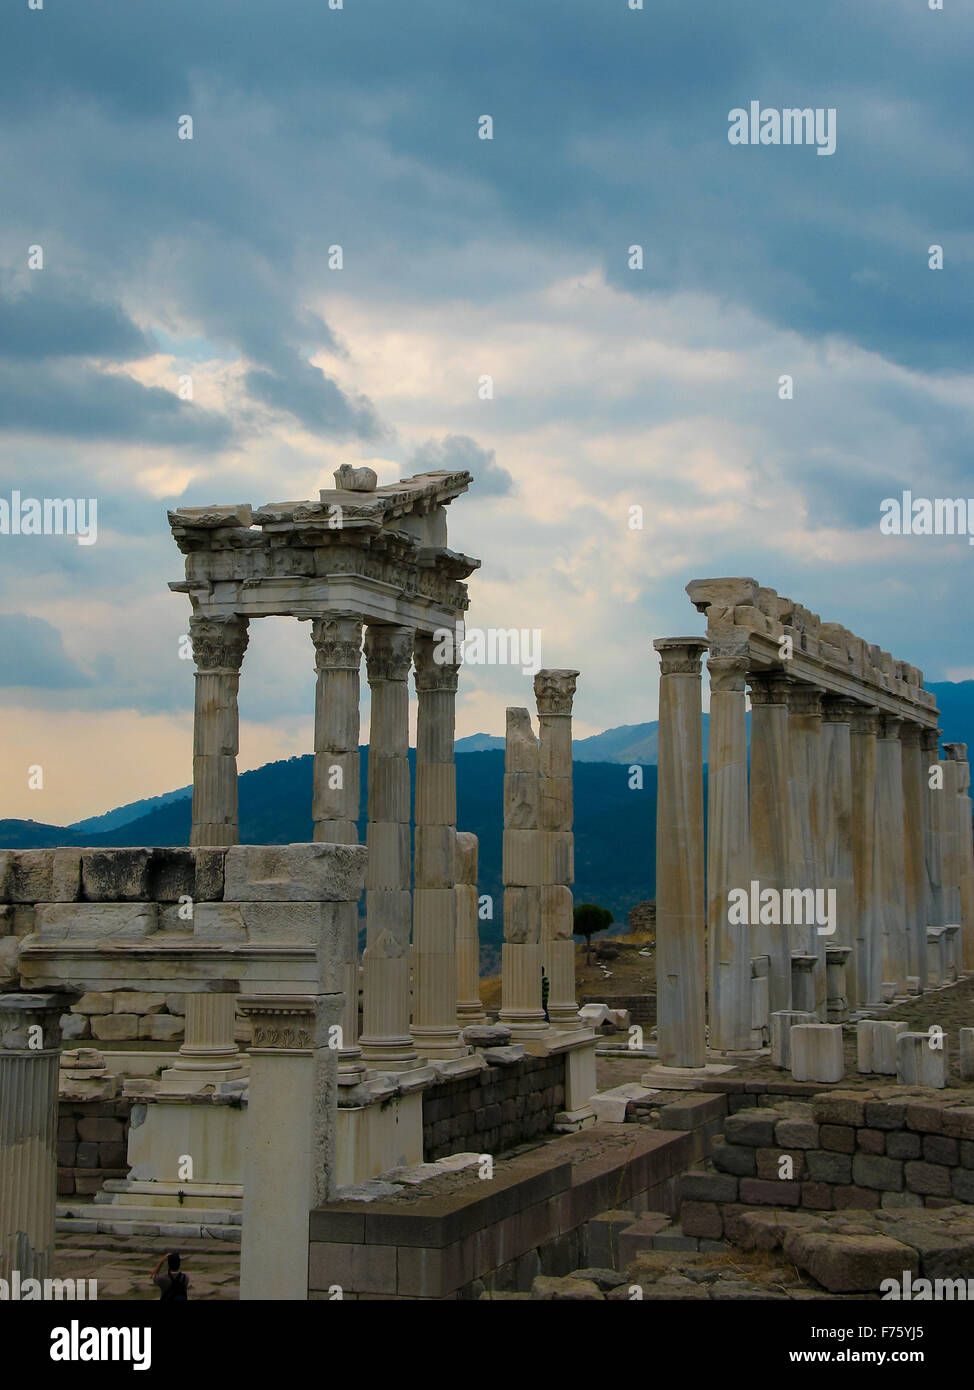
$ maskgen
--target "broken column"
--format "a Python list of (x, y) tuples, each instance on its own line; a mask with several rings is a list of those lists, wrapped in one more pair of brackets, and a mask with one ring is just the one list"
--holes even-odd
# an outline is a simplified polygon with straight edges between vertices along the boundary
[(479, 946), (478, 911), (479, 903), (477, 887), (478, 871), (478, 837), (470, 832), (456, 832), (455, 887), (457, 922), (457, 972), (458, 982), (457, 1021), (460, 1028), (484, 1023), (488, 1020), (479, 995)]
[(414, 1068), (419, 1061), (410, 1032), (409, 946), (411, 922), (410, 785), (408, 758), (408, 679), (414, 644), (414, 629), (400, 625), (379, 626), (369, 623), (364, 644), (371, 701), (367, 797), (368, 822), (367, 831), (368, 861), (366, 884), (367, 943), (363, 955), (364, 977), (363, 1036), (359, 1039), (365, 1064), (382, 1072)]
[(666, 1067), (699, 1068), (706, 1064), (704, 850), (702, 772), (701, 659), (709, 644), (698, 637), (658, 638), (653, 644), (660, 657), (656, 866), (657, 927), (656, 932), (659, 1062)]
[(79, 995), (13, 993), (0, 995), (0, 1278), (8, 1282), (17, 1270), (21, 1280), (53, 1277), (57, 1183), (58, 1085), (61, 1044), (60, 1017)]
[[(788, 790), (790, 771), (787, 694), (789, 682), (779, 673), (763, 674), (752, 672), (748, 676), (751, 705), (751, 768), (749, 802), (751, 877), (764, 888), (772, 888), (779, 894), (790, 885)], [(771, 1011), (789, 1010), (791, 1006), (791, 943), (787, 931), (752, 923), (752, 954), (770, 956), (769, 998)]]
[(575, 981), (575, 946), (573, 938), (573, 895), (572, 890), (574, 858), (572, 748), (572, 707), (578, 671), (545, 669), (535, 674), (534, 687), (538, 711), (539, 741), (541, 857), (541, 927), (542, 959), (549, 983), (548, 1012), (551, 1025), (562, 1030), (576, 1030), (584, 1026), (578, 1015)]
[(718, 1050), (746, 1050), (752, 1046), (752, 929), (748, 922), (730, 922), (729, 893), (733, 890), (745, 890), (749, 882), (748, 790), (745, 683), (748, 669), (747, 653), (737, 655), (711, 655), (707, 662), (711, 689), (708, 768), (707, 914), (710, 997), (710, 1048)]
[(248, 641), (248, 619), (239, 616), (190, 618), (190, 631), (196, 667), (194, 717), (192, 823), (191, 845), (233, 845), (239, 842), (237, 782), (237, 757), (239, 742), (238, 692), (240, 669)]
[(412, 1037), (420, 1056), (442, 1061), (456, 1059), (468, 1054), (458, 1029), (457, 903), (454, 888), (456, 837), (455, 705), (460, 659), (452, 641), (445, 644), (430, 634), (417, 633), (414, 652), (415, 680), (418, 699), (416, 760)]
[(541, 860), (539, 753), (527, 708), (508, 708), (506, 725), (502, 875), (504, 887), (504, 943), (502, 947), (502, 1004), (498, 1020), (511, 1028), (514, 1041), (527, 1041), (549, 1029), (542, 1004)]

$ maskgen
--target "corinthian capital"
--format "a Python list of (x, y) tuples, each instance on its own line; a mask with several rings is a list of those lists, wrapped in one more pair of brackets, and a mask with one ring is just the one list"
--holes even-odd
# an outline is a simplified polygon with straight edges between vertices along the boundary
[(408, 678), (412, 659), (414, 640), (414, 628), (396, 625), (383, 626), (368, 624), (364, 644), (367, 666), (367, 675), (369, 684), (400, 681), (405, 682)]
[(344, 669), (358, 671), (361, 663), (362, 649), (362, 619), (353, 615), (335, 614), (312, 620), (312, 638), (316, 652), (316, 667), (318, 671)]
[(555, 714), (560, 715), (571, 715), (578, 671), (562, 669), (542, 669), (534, 676), (534, 690), (539, 715)]
[(191, 617), (190, 622), (190, 633), (196, 666), (199, 671), (225, 670), (239, 672), (249, 638), (249, 624), (247, 618), (234, 615), (225, 617)]
[(683, 674), (700, 677), (701, 673), (701, 659), (709, 644), (708, 640), (694, 637), (655, 638), (653, 645), (659, 655), (661, 668), (661, 676)]
[(444, 629), (435, 634), (417, 632), (414, 647), (414, 664), (415, 686), (418, 693), (428, 693), (436, 691), (457, 692), (459, 672), (462, 663), (460, 647), (450, 629)]

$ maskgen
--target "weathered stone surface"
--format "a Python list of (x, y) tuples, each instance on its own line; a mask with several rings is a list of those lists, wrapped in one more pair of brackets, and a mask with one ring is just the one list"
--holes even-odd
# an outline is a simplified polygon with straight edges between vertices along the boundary
[(614, 1270), (600, 1267), (586, 1267), (575, 1271), (572, 1277), (578, 1280), (593, 1282), (603, 1293), (628, 1283), (626, 1277)]
[[(864, 1104), (865, 1124), (871, 1128), (885, 1130), (900, 1130), (906, 1125), (906, 1102), (894, 1102), (886, 1100), (880, 1100), (872, 1101), (867, 1099)], [(861, 1120), (850, 1123), (863, 1124)]]
[[(886, 1153), (886, 1135), (883, 1131), (865, 1128), (855, 1131), (855, 1145), (861, 1151), (868, 1154), (882, 1155)], [(901, 1157), (902, 1155), (891, 1154), (890, 1157)]]
[(775, 1143), (775, 1125), (783, 1118), (778, 1111), (756, 1108), (742, 1111), (728, 1117), (724, 1122), (724, 1137), (729, 1143), (759, 1147), (769, 1147)]
[(150, 854), (149, 873), (149, 893), (157, 902), (176, 902), (182, 897), (194, 898), (196, 883), (196, 858), (194, 849), (182, 847), (162, 847), (153, 849)]
[(682, 1175), (679, 1180), (679, 1190), (681, 1202), (688, 1201), (723, 1203), (737, 1202), (738, 1193), (738, 1180), (733, 1176), (721, 1173), (691, 1172)]
[(948, 1045), (946, 1035), (938, 1036), (939, 1046), (933, 1048), (930, 1033), (904, 1032), (897, 1037), (897, 1080), (902, 1085), (920, 1085), (941, 1089), (947, 1086), (948, 1079)]
[(756, 1151), (754, 1147), (723, 1142), (716, 1138), (711, 1145), (711, 1159), (720, 1171), (737, 1176), (754, 1176), (756, 1172)]
[(846, 1155), (820, 1150), (808, 1150), (806, 1154), (806, 1163), (809, 1176), (812, 1180), (822, 1182), (848, 1184), (852, 1182), (852, 1158)]
[(862, 1073), (897, 1075), (897, 1038), (908, 1029), (907, 1023), (900, 1021), (864, 1019), (857, 1022), (857, 1070)]
[(82, 995), (80, 999), (72, 1006), (72, 1011), (81, 1014), (108, 1014), (114, 1011), (115, 994), (108, 992), (89, 992)]
[(974, 1140), (974, 1107), (966, 1106), (953, 1106), (943, 1111), (943, 1130), (945, 1135), (964, 1140)]
[(719, 1239), (723, 1234), (723, 1220), (720, 1207), (716, 1202), (698, 1201), (684, 1201), (680, 1209), (680, 1224), (685, 1236), (708, 1239)]
[(778, 1121), (775, 1127), (775, 1141), (781, 1148), (790, 1150), (815, 1148), (819, 1147), (819, 1125), (810, 1119), (785, 1118)]
[(36, 907), (36, 929), (44, 940), (51, 940), (116, 938), (120, 940), (140, 939), (157, 932), (157, 906), (152, 902), (85, 902), (74, 904), (42, 903)]
[(283, 901), (339, 902), (358, 901), (364, 887), (367, 852), (364, 846), (320, 843), (269, 846), (232, 846), (227, 851), (225, 865), (224, 898), (226, 902)]
[(193, 851), (196, 863), (195, 876), (195, 883), (193, 895), (195, 902), (216, 901), (222, 899), (224, 892), (224, 868), (227, 849), (216, 847), (195, 847)]
[(857, 1186), (877, 1189), (881, 1191), (901, 1191), (904, 1185), (903, 1164), (899, 1160), (867, 1154), (856, 1154), (852, 1161), (852, 1171), (853, 1181)]
[(176, 1017), (166, 1014), (154, 1014), (142, 1017), (139, 1024), (139, 1038), (162, 1041), (169, 1041), (184, 1037), (184, 1018)]
[(0, 851), (0, 886), (3, 896), (8, 902), (21, 904), (54, 901), (53, 878), (54, 851), (50, 849), (32, 850)]
[(834, 1092), (815, 1096), (813, 1102), (814, 1119), (821, 1124), (861, 1126), (866, 1123), (863, 1096), (854, 1092)]
[(82, 896), (87, 903), (131, 903), (149, 900), (149, 868), (152, 852), (149, 848), (125, 848), (94, 851), (83, 851), (81, 860)]
[(784, 1247), (785, 1255), (832, 1293), (877, 1292), (883, 1279), (892, 1277), (899, 1281), (904, 1271), (919, 1272), (919, 1259), (915, 1250), (899, 1241), (883, 1236), (857, 1235), (796, 1231), (785, 1238)]
[(511, 1028), (499, 1025), (470, 1025), (462, 1030), (462, 1035), (464, 1042), (471, 1046), (482, 1047), (503, 1046), (510, 1042), (511, 1036)]
[(850, 1154), (856, 1150), (856, 1130), (850, 1126), (829, 1124), (823, 1124), (820, 1128), (820, 1135), (821, 1147), (826, 1150)]
[(925, 1196), (949, 1197), (951, 1193), (951, 1177), (949, 1168), (941, 1165), (919, 1161), (907, 1161), (904, 1166), (905, 1182), (908, 1189)]
[(136, 1040), (139, 1035), (139, 1019), (137, 1015), (117, 1013), (103, 1016), (91, 1016), (91, 1031), (94, 1038), (104, 1041)]
[(534, 1300), (565, 1301), (604, 1301), (604, 1295), (595, 1282), (571, 1276), (562, 1277), (548, 1276), (537, 1276), (532, 1283), (531, 1295)]
[(162, 1013), (166, 1006), (166, 996), (161, 993), (126, 990), (116, 991), (113, 997), (113, 1011), (117, 1013), (154, 1014)]
[(908, 1131), (893, 1131), (886, 1134), (886, 1153), (888, 1157), (901, 1160), (908, 1159), (918, 1159), (921, 1155), (921, 1136)]
[(756, 1178), (741, 1178), (739, 1185), (739, 1195), (742, 1203), (757, 1205), (772, 1205), (797, 1206), (800, 1201), (801, 1193), (800, 1184), (796, 1181), (765, 1180)]
[(834, 1024), (800, 1024), (793, 1027), (790, 1034), (791, 1056), (791, 1074), (796, 1081), (831, 1083), (841, 1080), (844, 1075), (844, 1063), (841, 1026)]

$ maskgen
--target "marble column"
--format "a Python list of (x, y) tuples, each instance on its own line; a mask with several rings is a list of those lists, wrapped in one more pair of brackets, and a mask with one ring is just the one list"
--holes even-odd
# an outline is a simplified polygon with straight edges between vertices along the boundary
[(549, 982), (548, 1013), (551, 1024), (558, 1029), (573, 1031), (586, 1027), (577, 1014), (572, 884), (574, 875), (572, 709), (578, 671), (545, 669), (535, 674), (534, 687), (538, 712), (542, 868), (541, 891), (541, 936), (543, 965)]
[(173, 1066), (161, 1072), (159, 1094), (173, 1093), (186, 1094), (200, 1091), (205, 1086), (215, 1086), (225, 1081), (245, 1079), (247, 1074), (245, 1058), (238, 1050), (235, 1039), (236, 1004), (238, 996), (233, 993), (196, 992), (184, 994), (185, 1012), (184, 1039)]
[(196, 667), (195, 686), (191, 845), (231, 845), (239, 843), (237, 780), (237, 756), (239, 744), (238, 691), (240, 669), (248, 641), (248, 619), (237, 616), (225, 617), (191, 617), (190, 631)]
[(411, 918), (410, 785), (408, 758), (408, 679), (414, 643), (414, 630), (403, 625), (368, 626), (364, 645), (371, 696), (371, 712), (367, 796), (368, 822), (367, 830), (368, 864), (366, 879), (367, 940), (364, 956), (364, 1005), (362, 1055), (370, 1070), (395, 1071), (414, 1068), (419, 1060), (410, 1033), (409, 947)]
[(876, 858), (876, 744), (878, 728), (878, 707), (856, 705), (850, 720), (850, 745), (852, 793), (852, 828), (854, 895), (855, 949), (848, 974), (855, 976), (855, 995), (858, 1007), (881, 1003), (882, 960), (881, 941), (882, 926), (876, 898), (875, 880)]
[(971, 775), (969, 761), (965, 758), (959, 762), (959, 841), (958, 845), (960, 878), (961, 920), (961, 957), (957, 964), (965, 973), (974, 972), (974, 838), (972, 834), (972, 800), (970, 794)]
[(856, 705), (853, 700), (827, 695), (823, 701), (823, 722), (821, 734), (821, 757), (824, 789), (822, 839), (824, 858), (824, 887), (835, 892), (836, 931), (832, 936), (826, 937), (827, 975), (832, 961), (833, 974), (837, 978), (837, 948), (849, 948), (841, 963), (844, 994), (848, 1007), (856, 1007), (855, 971), (847, 968), (855, 941), (852, 765), (851, 760), (851, 720)]
[[(822, 889), (824, 880), (823, 817), (823, 789), (821, 739), (823, 689), (793, 681), (788, 689), (789, 739), (791, 759), (789, 792), (792, 889)], [(782, 928), (790, 937), (794, 953), (814, 955), (818, 961), (814, 977), (815, 1007), (824, 1021), (827, 1005), (826, 951), (828, 938), (819, 933), (813, 922), (803, 927)]]
[(665, 1066), (697, 1069), (706, 1065), (704, 833), (703, 827), (701, 659), (709, 644), (696, 636), (655, 639), (661, 665), (659, 696), (657, 838), (656, 843), (656, 948), (659, 1063)]
[(901, 718), (884, 713), (880, 713), (876, 750), (876, 844), (877, 864), (874, 889), (881, 917), (883, 937), (883, 982), (894, 983), (897, 995), (907, 995), (907, 946), (906, 935), (904, 847), (904, 805), (900, 735)]
[[(779, 672), (762, 673), (752, 672), (748, 677), (751, 705), (751, 725), (749, 813), (752, 879), (780, 894), (791, 881), (789, 811), (790, 754), (787, 695), (790, 682)], [(786, 929), (752, 923), (751, 956), (767, 955), (770, 959), (769, 998), (771, 1012), (792, 1009), (792, 942)]]
[(918, 978), (921, 991), (925, 987), (927, 945), (926, 877), (924, 823), (925, 778), (920, 725), (905, 720), (900, 731), (904, 820), (903, 837), (904, 897), (907, 949), (907, 975)]
[[(317, 676), (315, 707), (313, 784), (314, 841), (349, 845), (359, 842), (357, 823), (360, 807), (360, 681), (363, 623), (358, 615), (337, 612), (311, 621)], [(351, 1084), (365, 1072), (358, 1040), (359, 953), (358, 948), (359, 923), (358, 906), (354, 902), (334, 905), (342, 921), (345, 965), (344, 978), (344, 1013), (341, 1021), (342, 1046), (339, 1052), (339, 1071), (345, 1082)]]
[(504, 891), (504, 943), (502, 947), (502, 1004), (498, 1020), (511, 1028), (513, 1040), (528, 1041), (549, 1029), (542, 1004), (541, 887), (541, 857), (539, 752), (527, 708), (508, 708), (506, 728), (502, 868)]
[[(943, 863), (942, 818), (943, 796), (942, 790), (931, 786), (931, 779), (935, 769), (939, 768), (939, 731), (924, 728), (921, 735), (923, 790), (923, 819), (926, 895), (926, 931), (925, 944), (929, 944), (929, 931), (946, 923), (943, 913)], [(928, 952), (925, 952), (921, 984), (921, 988), (927, 988), (927, 968)]]
[(951, 743), (943, 745), (947, 761), (945, 772), (945, 804), (951, 823), (948, 841), (951, 869), (951, 900), (954, 910), (947, 920), (948, 925), (959, 924), (962, 928), (955, 962), (959, 971), (966, 968), (964, 962), (974, 954), (966, 940), (970, 931), (964, 910), (966, 897), (970, 913), (971, 884), (970, 877), (971, 851), (971, 807), (969, 795), (970, 775), (966, 744)]
[(733, 925), (729, 920), (729, 891), (749, 889), (750, 851), (748, 823), (748, 786), (745, 683), (750, 659), (746, 653), (737, 655), (711, 655), (707, 662), (710, 679), (710, 706), (708, 772), (707, 910), (710, 1022), (709, 1044), (712, 1050), (745, 1050), (751, 1047), (751, 990), (752, 927), (746, 923)]
[(79, 995), (12, 993), (0, 995), (0, 1277), (9, 1283), (16, 1270), (20, 1280), (53, 1278), (57, 1189), (58, 1087), (61, 1040), (59, 1018)]
[(457, 969), (458, 985), (457, 1020), (459, 1028), (487, 1023), (487, 1016), (479, 996), (479, 943), (478, 912), (479, 902), (477, 886), (478, 874), (478, 837), (470, 832), (458, 832), (456, 836), (455, 869), (455, 887), (457, 922)]
[(253, 1025), (247, 1125), (245, 1135), (243, 1216), (240, 1271), (241, 1300), (305, 1300), (308, 1296), (308, 1265), (310, 1246), (310, 1212), (334, 1197), (336, 1165), (338, 1052), (327, 1045), (329, 1030), (341, 1017), (343, 1004), (341, 993), (318, 995), (266, 995), (241, 997), (241, 1010)]
[(444, 661), (439, 640), (426, 633), (416, 633), (414, 653), (415, 681), (418, 699), (415, 810), (415, 870), (413, 936), (413, 968), (414, 990), (412, 1036), (419, 1055), (436, 1060), (451, 1060), (468, 1054), (458, 1029), (457, 905), (454, 879), (456, 846), (456, 776), (454, 754), (455, 706), (460, 664), (458, 652), (455, 660)]

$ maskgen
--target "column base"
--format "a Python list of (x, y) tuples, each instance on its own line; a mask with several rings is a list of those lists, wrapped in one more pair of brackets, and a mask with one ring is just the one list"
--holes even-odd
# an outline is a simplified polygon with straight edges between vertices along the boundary
[(471, 1049), (462, 1040), (457, 1029), (427, 1028), (420, 1026), (411, 1029), (413, 1043), (420, 1058), (442, 1061), (455, 1060), (469, 1055)]
[(232, 1081), (246, 1081), (249, 1077), (248, 1059), (237, 1050), (214, 1049), (210, 1051), (181, 1051), (174, 1065), (161, 1073), (157, 1094), (190, 1094), (201, 1091), (204, 1087)]
[(457, 1025), (459, 1029), (469, 1026), (483, 1025), (487, 1023), (488, 1017), (480, 1001), (466, 1001), (458, 1002), (457, 1009)]
[(364, 1036), (359, 1039), (362, 1058), (369, 1072), (396, 1072), (416, 1069), (421, 1063), (412, 1038), (408, 1036), (385, 1038), (370, 1038)]

